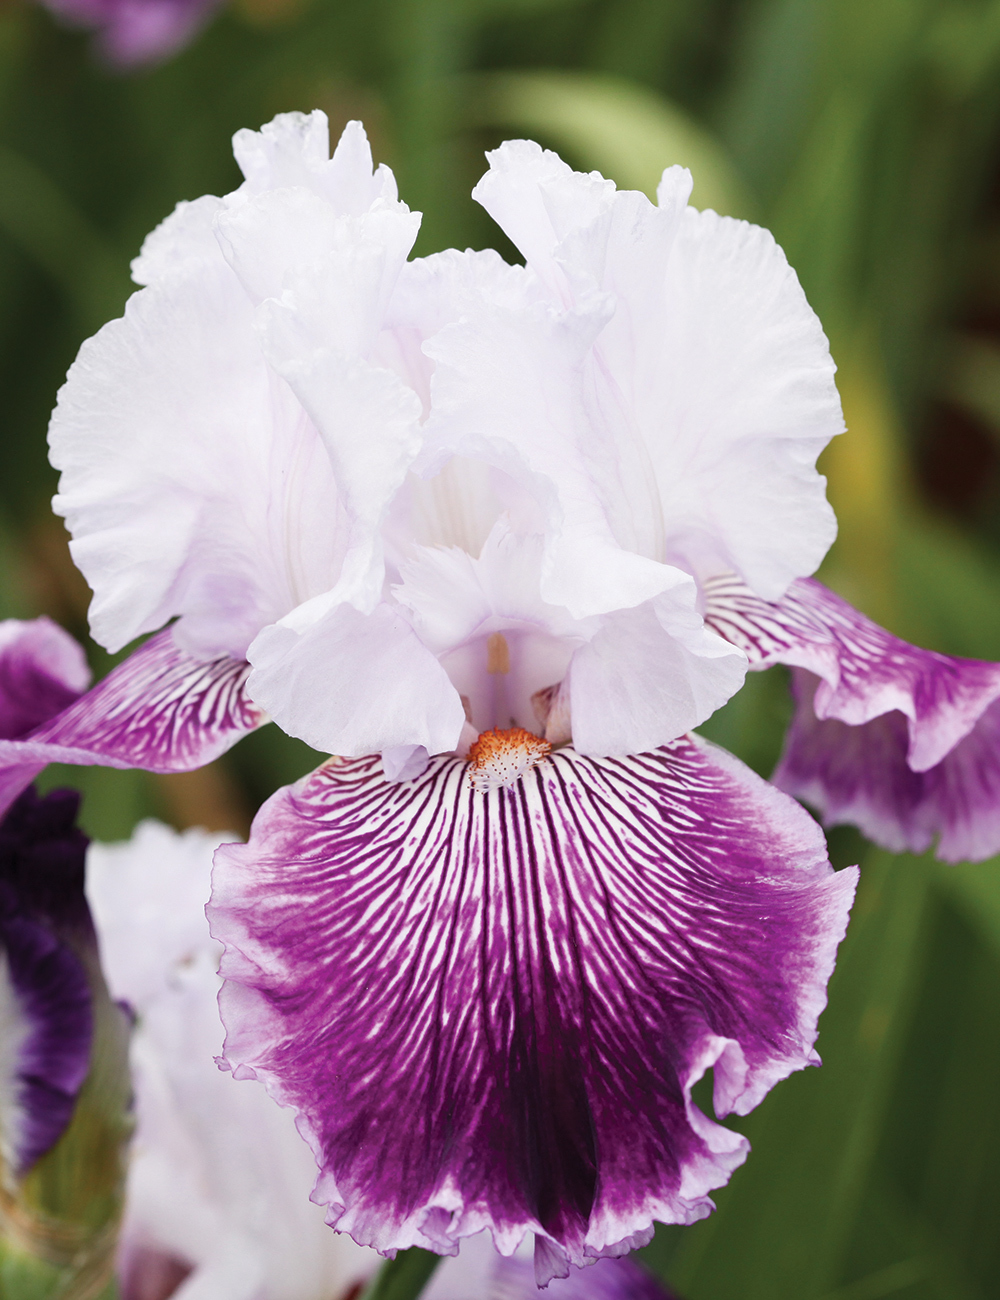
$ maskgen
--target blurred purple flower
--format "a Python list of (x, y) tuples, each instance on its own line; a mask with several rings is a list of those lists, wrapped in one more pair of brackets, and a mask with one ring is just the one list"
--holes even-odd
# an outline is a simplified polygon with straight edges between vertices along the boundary
[[(86, 839), (74, 823), (80, 795), (64, 789), (40, 798), (33, 789), (25, 789), (0, 816), (0, 1157), (4, 1166), (18, 1177), (55, 1144), (68, 1123), (88, 1069), (93, 1023), (91, 992), (81, 954), (95, 955), (94, 935), (83, 893)], [(87, 685), (89, 672), (81, 649), (71, 637), (45, 618), (29, 622), (10, 620), (0, 623), (0, 738), (17, 738), (69, 705)], [(25, 771), (8, 767), (0, 776), (0, 788), (22, 789)]]
[(101, 58), (114, 67), (129, 69), (165, 60), (185, 46), (221, 4), (223, 0), (41, 0), (49, 10), (70, 25), (87, 29), (96, 29), (95, 46)]

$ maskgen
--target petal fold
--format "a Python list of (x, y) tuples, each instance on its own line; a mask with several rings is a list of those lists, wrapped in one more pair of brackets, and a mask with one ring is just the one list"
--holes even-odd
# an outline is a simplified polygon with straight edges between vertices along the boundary
[(690, 737), (645, 756), (595, 761), (564, 748), (511, 787), (479, 794), (457, 758), (433, 758), (422, 776), (404, 785), (388, 785), (378, 759), (331, 760), (303, 782), (274, 796), (259, 813), (249, 844), (218, 849), (209, 912), (214, 934), (223, 941), (225, 1061), (238, 1077), (260, 1077), (280, 1104), (293, 1107), (322, 1171), (314, 1194), (335, 1227), (384, 1252), (415, 1244), (453, 1255), (460, 1239), (489, 1227), (500, 1252), (510, 1254), (527, 1231), (538, 1233), (545, 1277), (648, 1241), (654, 1220), (690, 1223), (711, 1211), (709, 1195), (746, 1156), (746, 1140), (703, 1115), (690, 1099), (693, 1083), (712, 1067), (716, 1113), (747, 1112), (780, 1077), (816, 1060), (813, 1044), (837, 945), (844, 932), (857, 872), (831, 872), (821, 831), (801, 808), (722, 751)]
[(922, 852), (939, 836), (937, 855), (947, 861), (984, 859), (1000, 850), (1000, 664), (954, 657), (914, 647), (885, 631), (815, 580), (797, 580), (779, 602), (763, 602), (735, 579), (719, 578), (706, 584), (706, 623), (746, 652), (753, 669), (781, 662), (792, 667), (796, 712), (774, 780), (782, 788), (815, 806), (828, 824), (852, 823), (876, 842), (892, 850)]

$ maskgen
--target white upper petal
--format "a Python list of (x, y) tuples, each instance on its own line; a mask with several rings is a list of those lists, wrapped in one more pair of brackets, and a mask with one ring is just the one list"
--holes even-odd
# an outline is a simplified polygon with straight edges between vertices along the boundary
[(691, 178), (679, 167), (665, 172), (656, 208), (637, 193), (616, 193), (608, 181), (571, 172), (558, 158), (526, 142), (511, 142), (490, 155), (490, 171), (474, 192), (523, 252), (565, 323), (605, 302), (604, 317), (576, 353), (540, 345), (536, 322), (525, 319), (520, 333), (533, 337), (534, 369), (525, 353), (498, 345), (495, 310), (488, 307), (466, 331), (480, 343), (447, 331), (435, 342), (445, 415), (457, 386), (441, 365), (443, 348), (458, 343), (452, 365), (462, 378), (457, 397), (480, 388), (511, 424), (521, 392), (534, 386), (535, 421), (517, 420), (526, 441), (545, 437), (567, 462), (561, 495), (580, 501), (577, 466), (586, 466), (608, 531), (622, 549), (702, 575), (721, 568), (736, 569), (760, 594), (779, 595), (794, 577), (812, 571), (833, 539), (835, 525), (814, 458), (843, 426), (826, 339), (781, 251), (766, 231), (685, 207)]
[(396, 200), (391, 173), (374, 169), (361, 126), (351, 123), (332, 159), (327, 157), (325, 117), (290, 114), (258, 133), (240, 132), (236, 149), (248, 180), (234, 195), (182, 205), (145, 243), (134, 273), (149, 286), (131, 299), (123, 320), (112, 322), (84, 345), (60, 395), (50, 432), (53, 463), (63, 471), (56, 507), (69, 521), (75, 557), (95, 593), (90, 617), (95, 637), (112, 650), (180, 615), (178, 641), (197, 653), (242, 655), (260, 629), (323, 595), (370, 609), (381, 594), (383, 567), (378, 529), (419, 448), (420, 399), (396, 373), (371, 356), (419, 219)]
[(211, 654), (242, 653), (259, 628), (335, 582), (343, 552), (341, 506), (331, 465), (313, 426), (283, 380), (266, 365), (255, 331), (252, 306), (219, 254), (192, 275), (169, 276), (132, 296), (123, 319), (112, 321), (82, 347), (60, 395), (50, 428), (51, 458), (63, 474), (54, 506), (71, 528), (73, 556), (94, 591), (90, 622), (96, 640), (114, 650), (180, 614), (179, 636), (186, 648)]
[(299, 629), (280, 624), (264, 629), (248, 650), (253, 669), (248, 681), (248, 693), (287, 731), (320, 751), (354, 757), (404, 745), (423, 745), (430, 754), (452, 750), (456, 745), (465, 719), (460, 699), (435, 657), (424, 647), (399, 609), (382, 603), (366, 616), (346, 603), (325, 611), (312, 623)]
[(575, 655), (569, 675), (574, 749), (597, 756), (634, 754), (650, 750), (680, 736), (707, 719), (741, 687), (747, 670), (747, 657), (706, 627), (696, 608), (696, 589), (693, 581), (680, 574), (678, 583), (670, 590), (643, 606), (606, 615), (600, 631)]

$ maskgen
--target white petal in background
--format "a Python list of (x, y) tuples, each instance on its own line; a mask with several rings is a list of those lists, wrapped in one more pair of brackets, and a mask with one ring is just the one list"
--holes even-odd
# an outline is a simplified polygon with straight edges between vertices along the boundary
[(255, 1081), (237, 1082), (214, 1063), (224, 1039), (217, 1008), (219, 946), (210, 938), (203, 910), (210, 888), (211, 856), (221, 837), (194, 830), (181, 834), (147, 821), (128, 844), (91, 846), (88, 857), (88, 897), (98, 930), (103, 962), (113, 996), (129, 1001), (137, 1016), (131, 1056), (137, 1103), (137, 1126), (130, 1167), (121, 1260), (126, 1300), (140, 1297), (151, 1272), (189, 1272), (175, 1300), (330, 1300), (373, 1271), (379, 1257), (325, 1226), (323, 1211), (308, 1199), (317, 1173), (312, 1156), (295, 1129), (291, 1112), (277, 1107)]

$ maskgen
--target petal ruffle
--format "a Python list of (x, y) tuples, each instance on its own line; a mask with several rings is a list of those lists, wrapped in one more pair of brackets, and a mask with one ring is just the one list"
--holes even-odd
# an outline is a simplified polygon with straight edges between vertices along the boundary
[(828, 824), (853, 823), (873, 840), (894, 851), (922, 852), (939, 836), (937, 855), (947, 861), (986, 858), (1000, 849), (1000, 664), (952, 657), (914, 647), (885, 631), (815, 580), (798, 580), (778, 603), (762, 602), (735, 579), (721, 578), (706, 584), (706, 623), (746, 652), (754, 669), (780, 662), (793, 666), (796, 712), (774, 780), (781, 788), (814, 804)]
[(831, 873), (820, 828), (795, 804), (722, 751), (689, 738), (647, 755), (595, 761), (563, 749), (512, 788), (475, 793), (461, 760), (434, 759), (421, 779), (388, 786), (377, 758), (330, 761), (298, 786), (280, 792), (260, 811), (250, 843), (218, 850), (210, 911), (214, 932), (224, 943), (226, 1061), (238, 1076), (259, 1076), (280, 1103), (294, 1107), (322, 1171), (315, 1194), (335, 1227), (385, 1252), (415, 1244), (454, 1254), (459, 1239), (489, 1227), (501, 1252), (510, 1253), (527, 1230), (540, 1234), (545, 1275), (648, 1241), (654, 1219), (688, 1223), (710, 1212), (708, 1196), (746, 1156), (746, 1140), (706, 1118), (691, 1101), (690, 1087), (712, 1066), (716, 1112), (749, 1111), (779, 1078), (817, 1060), (812, 1047), (837, 944), (845, 928), (856, 872)]
[[(489, 154), (490, 169), (473, 193), (521, 250), (529, 267), (549, 289), (553, 313), (547, 335), (540, 328), (542, 316), (517, 327), (516, 349), (506, 341), (501, 312), (478, 312), (433, 341), (439, 420), (459, 440), (473, 430), (489, 434), (493, 446), (514, 445), (540, 475), (548, 474), (546, 455), (556, 464), (552, 479), (561, 494), (581, 495), (567, 474), (572, 469), (594, 491), (609, 528), (622, 547), (700, 576), (732, 568), (765, 597), (778, 598), (797, 575), (813, 572), (835, 536), (835, 520), (814, 460), (843, 423), (827, 341), (785, 256), (768, 232), (747, 223), (686, 207), (692, 178), (680, 167), (665, 171), (655, 207), (641, 194), (616, 191), (609, 181), (575, 173), (555, 155), (526, 141), (512, 141)], [(585, 590), (598, 553), (579, 552), (579, 568), (567, 527), (564, 574), (554, 569), (549, 581), (568, 595), (571, 571)], [(604, 589), (613, 594), (617, 575), (609, 570)], [(568, 328), (590, 321), (590, 334)], [(570, 604), (552, 588), (547, 598)], [(544, 397), (527, 404), (533, 388)]]
[(217, 758), (245, 734), (267, 719), (244, 692), (249, 666), (245, 661), (226, 658), (204, 661), (176, 647), (170, 628), (150, 639), (92, 689), (28, 735), (18, 740), (0, 740), (0, 814), (41, 768), (52, 762), (125, 768), (137, 767), (156, 772), (175, 772), (195, 769)]

